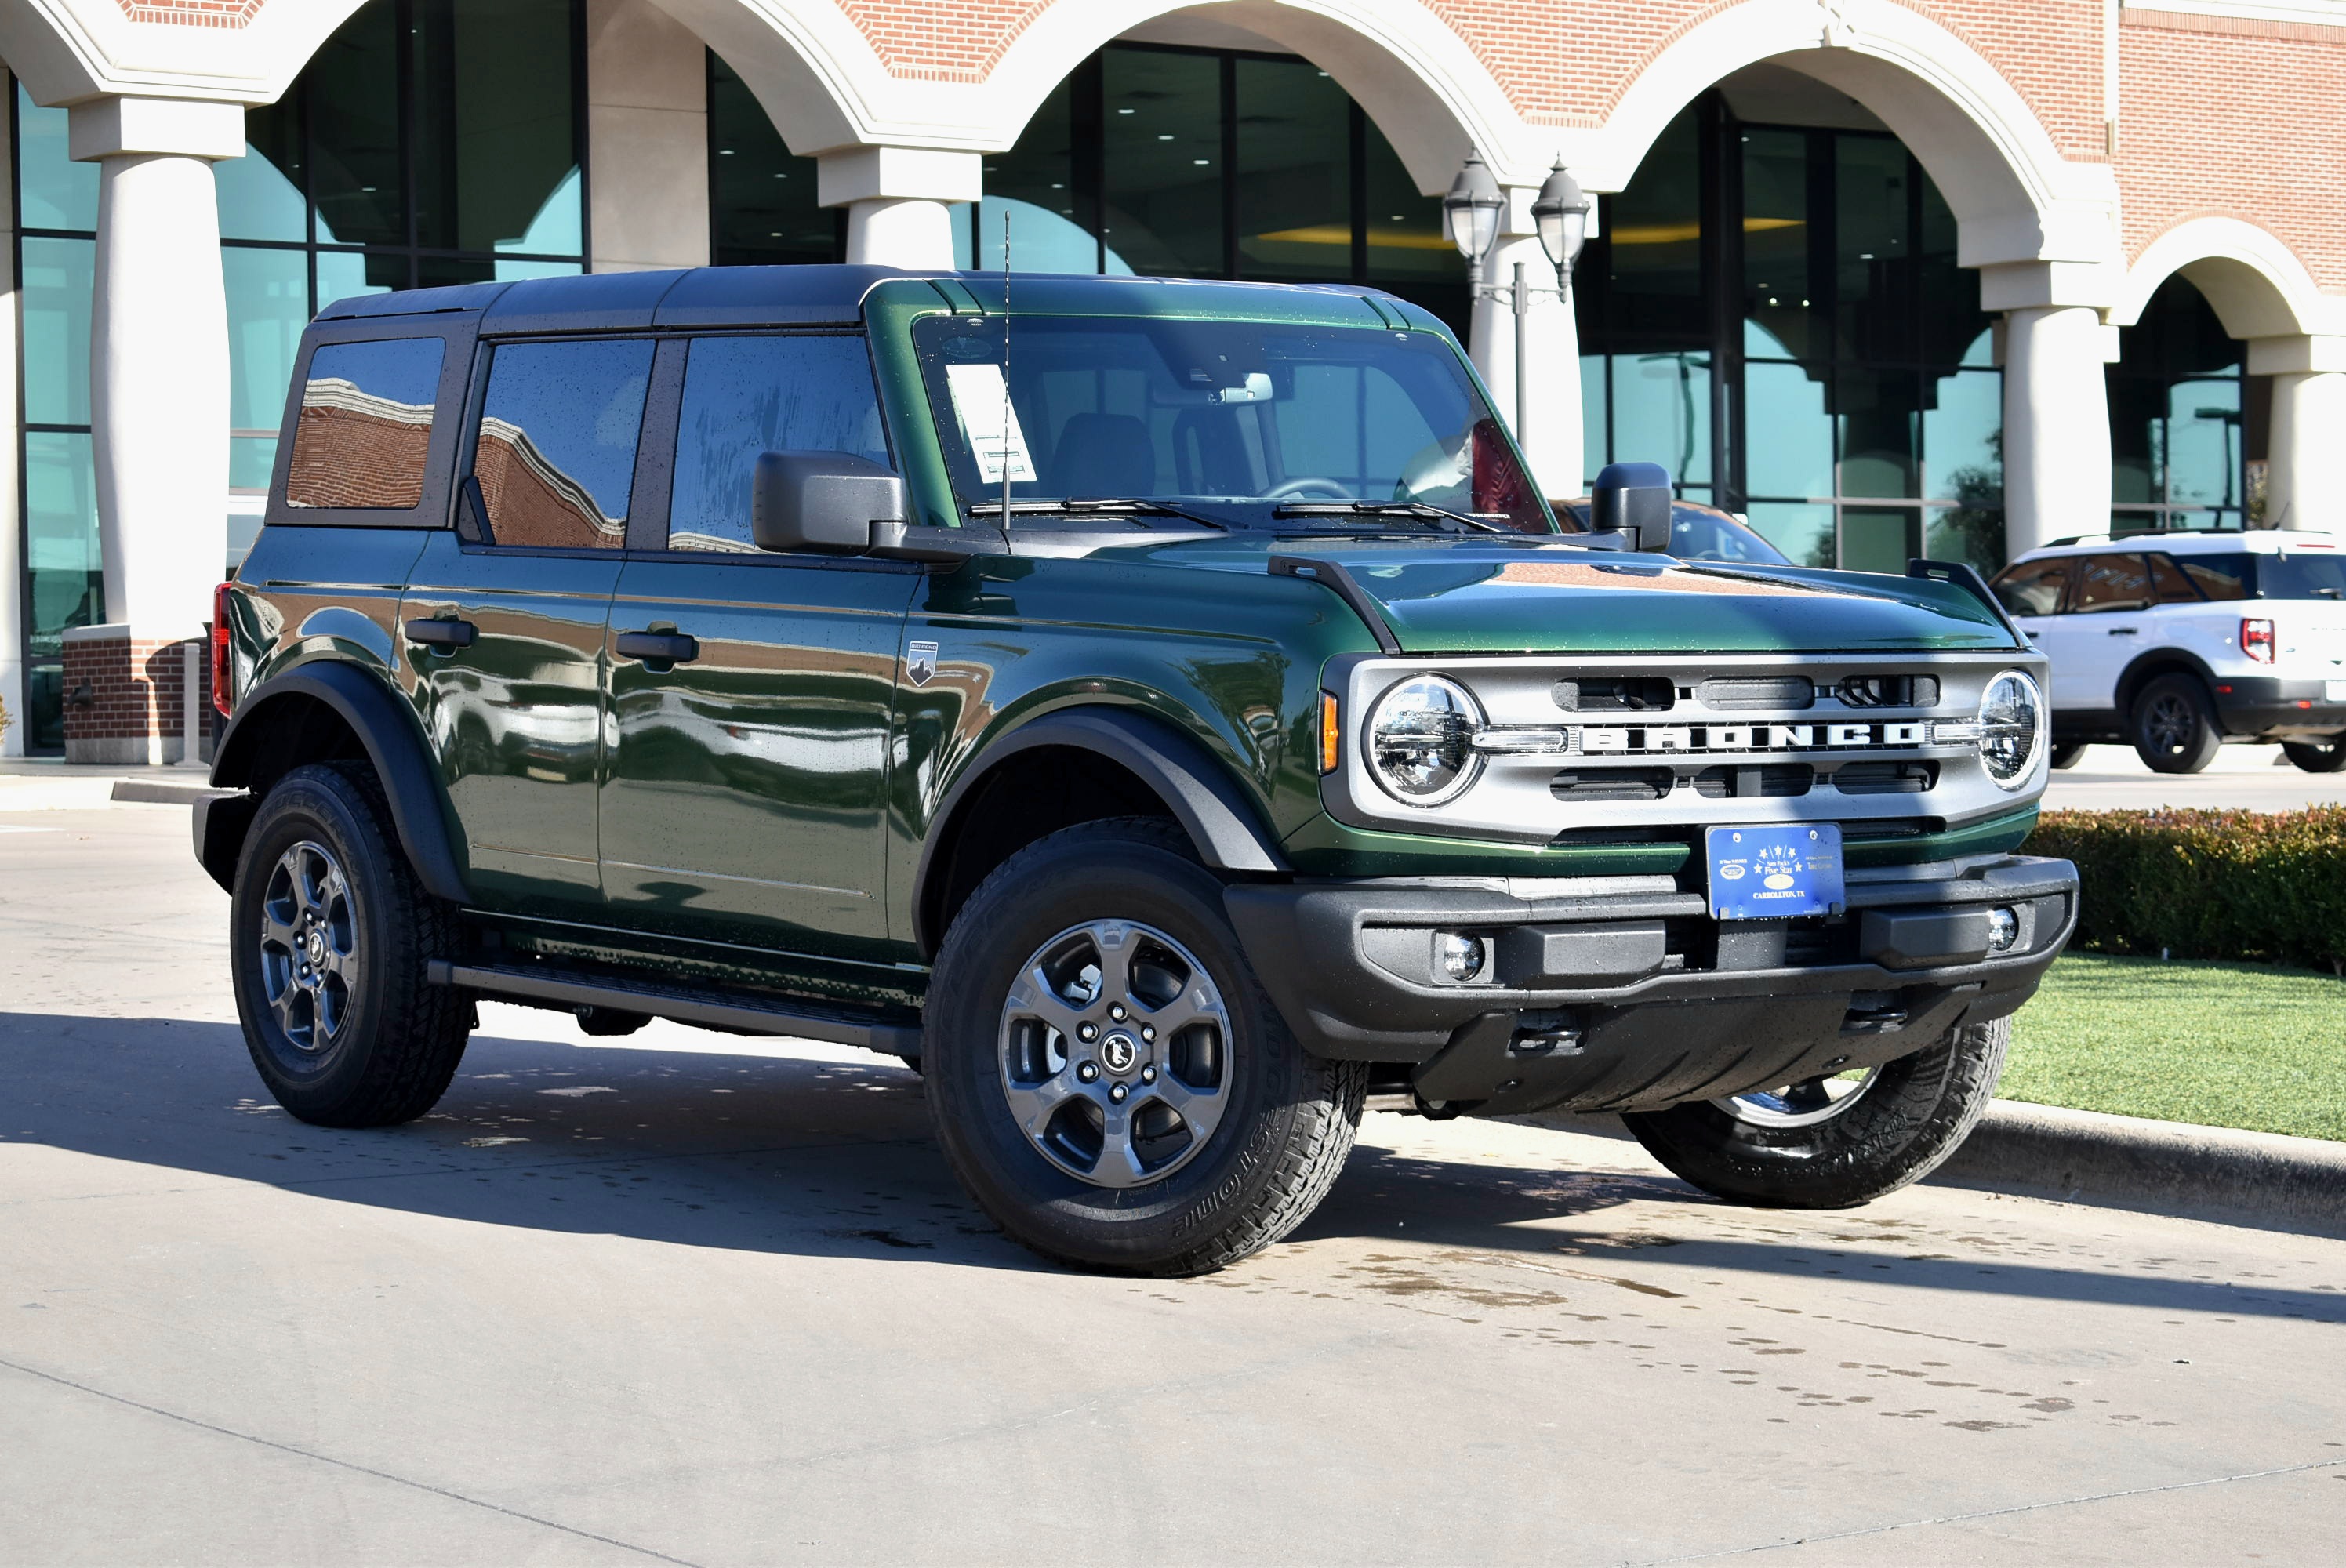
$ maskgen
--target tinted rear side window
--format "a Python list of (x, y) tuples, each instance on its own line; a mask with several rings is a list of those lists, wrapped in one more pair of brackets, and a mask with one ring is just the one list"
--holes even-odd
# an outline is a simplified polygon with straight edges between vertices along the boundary
[(2256, 586), (2254, 569), (2255, 557), (2246, 553), (2213, 555), (2197, 553), (2177, 558), (2183, 572), (2211, 601), (2239, 600), (2255, 596)]
[(566, 548), (622, 548), (627, 515), (654, 346), (648, 340), (506, 344), (495, 350), (472, 464), (487, 508), (491, 542), (502, 545)]
[(892, 467), (865, 340), (858, 335), (783, 337), (713, 337), (696, 340), (689, 349), (682, 395), (671, 497), (668, 548), (750, 552), (751, 483), (758, 457), (766, 451), (840, 452)]
[(2286, 552), (2263, 557), (2259, 576), (2259, 596), (2278, 599), (2346, 598), (2346, 564), (2334, 555)]
[(413, 510), (421, 502), (444, 344), (438, 336), (324, 345), (311, 356), (296, 424), (286, 484), (286, 502), (290, 506)]
[(2190, 578), (2169, 555), (2155, 553), (2147, 557), (2151, 570), (2156, 598), (2159, 604), (2194, 604), (2201, 602), (2201, 596)]

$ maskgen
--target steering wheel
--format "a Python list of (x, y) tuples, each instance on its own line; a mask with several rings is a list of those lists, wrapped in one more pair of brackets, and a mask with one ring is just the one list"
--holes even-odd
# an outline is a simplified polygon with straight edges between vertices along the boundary
[(1303, 476), (1288, 480), (1263, 494), (1261, 500), (1300, 499), (1315, 489), (1329, 499), (1348, 501), (1357, 499), (1347, 487), (1331, 478), (1313, 476)]

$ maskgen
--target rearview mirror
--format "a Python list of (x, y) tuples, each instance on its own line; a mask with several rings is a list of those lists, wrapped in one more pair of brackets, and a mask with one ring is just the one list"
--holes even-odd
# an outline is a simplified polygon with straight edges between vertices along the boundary
[(902, 524), (905, 513), (905, 491), (900, 476), (866, 459), (842, 452), (768, 452), (758, 457), (753, 482), (751, 532), (755, 545), (765, 551), (859, 555), (872, 551), (877, 522)]
[(1592, 492), (1591, 527), (1596, 531), (1621, 531), (1637, 551), (1668, 553), (1671, 540), (1671, 509), (1673, 498), (1669, 472), (1659, 464), (1649, 463), (1624, 463), (1606, 465), (1598, 474)]

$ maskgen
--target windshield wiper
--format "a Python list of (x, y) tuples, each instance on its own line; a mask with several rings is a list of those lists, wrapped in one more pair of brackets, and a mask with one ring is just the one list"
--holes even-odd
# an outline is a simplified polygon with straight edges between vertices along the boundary
[[(1102, 497), (1015, 501), (1009, 504), (1010, 514), (1041, 514), (1076, 515), (1087, 514), (1106, 514), (1137, 516), (1153, 514), (1180, 518), (1218, 531), (1229, 532), (1232, 525), (1226, 521), (1151, 498)], [(974, 516), (1001, 516), (1004, 511), (1003, 502), (994, 501), (971, 504), (967, 510)]]
[(1509, 535), (1519, 531), (1475, 516), (1420, 501), (1359, 501), (1286, 503), (1273, 509), (1274, 517), (1324, 515), (1409, 516), (1447, 519), (1481, 531)]

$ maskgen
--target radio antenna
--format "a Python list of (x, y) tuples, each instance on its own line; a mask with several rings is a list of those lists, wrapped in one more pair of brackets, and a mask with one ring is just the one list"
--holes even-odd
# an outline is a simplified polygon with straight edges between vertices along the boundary
[(1012, 214), (1006, 202), (1004, 210), (1004, 308), (1002, 372), (1005, 392), (1001, 443), (1002, 482), (1001, 525), (1006, 544), (1012, 515), (1013, 433), (1015, 415), (1010, 380), (1010, 305), (1012, 250)]

